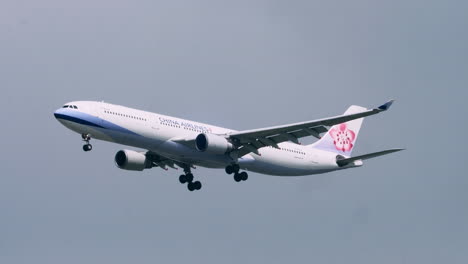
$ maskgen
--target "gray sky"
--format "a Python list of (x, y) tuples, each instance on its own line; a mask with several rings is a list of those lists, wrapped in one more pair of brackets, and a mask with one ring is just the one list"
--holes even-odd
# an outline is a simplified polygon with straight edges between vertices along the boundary
[[(3, 0), (0, 6), (0, 116), (2, 125), (0, 193), (0, 263), (311, 263), (468, 263), (468, 186), (466, 154), (468, 61), (468, 2), (451, 0), (335, 1), (172, 1), (87, 0), (75, 1), (52, 0)], [(202, 191), (190, 193), (177, 180), (180, 171), (154, 169), (138, 173), (119, 170), (114, 166), (113, 157), (122, 146), (95, 141), (93, 152), (82, 152), (80, 137), (62, 126), (53, 118), (52, 112), (68, 100), (101, 100), (236, 129), (246, 129), (314, 119), (342, 113), (351, 103), (372, 107), (392, 98), (398, 99), (391, 111), (365, 120), (354, 155), (395, 147), (406, 147), (407, 151), (369, 161), (361, 168), (322, 175), (298, 178), (273, 177), (251, 173), (248, 182), (236, 183), (221, 170), (196, 169), (196, 175), (204, 184)]]

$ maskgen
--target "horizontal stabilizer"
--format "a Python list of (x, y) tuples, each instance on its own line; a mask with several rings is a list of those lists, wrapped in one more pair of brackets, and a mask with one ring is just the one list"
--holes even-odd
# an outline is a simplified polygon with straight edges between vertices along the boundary
[(337, 160), (337, 162), (338, 166), (342, 167), (354, 162), (355, 161), (360, 160), (364, 160), (380, 156), (385, 155), (403, 150), (405, 149), (389, 149), (391, 150), (387, 150), (371, 153), (367, 154), (353, 157), (349, 158), (346, 158)]

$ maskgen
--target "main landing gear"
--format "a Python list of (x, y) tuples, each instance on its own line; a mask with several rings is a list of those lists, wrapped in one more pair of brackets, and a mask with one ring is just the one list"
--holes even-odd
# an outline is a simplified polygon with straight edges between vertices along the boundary
[(83, 132), (82, 137), (83, 141), (87, 143), (84, 146), (83, 144), (83, 149), (86, 153), (87, 152), (92, 150), (92, 145), (88, 142), (91, 140), (91, 136), (88, 134), (84, 134)]
[(236, 182), (245, 181), (248, 179), (248, 175), (247, 172), (244, 171), (239, 173), (240, 168), (238, 164), (234, 164), (226, 166), (225, 170), (227, 174), (234, 174), (234, 177), (233, 177)]
[(189, 191), (200, 190), (202, 186), (201, 182), (199, 181), (195, 181), (194, 183), (194, 177), (192, 173), (191, 172), (189, 167), (183, 169), (185, 174), (180, 175), (179, 178), (180, 183), (183, 184), (187, 183), (187, 187)]

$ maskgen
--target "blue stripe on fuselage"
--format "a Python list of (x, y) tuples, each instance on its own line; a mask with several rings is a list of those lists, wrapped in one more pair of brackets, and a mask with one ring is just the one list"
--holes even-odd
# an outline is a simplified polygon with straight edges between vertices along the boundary
[(96, 127), (116, 131), (133, 135), (138, 135), (138, 134), (125, 128), (108, 121), (89, 114), (84, 113), (76, 110), (60, 109), (53, 114), (58, 119), (60, 119), (69, 121), (84, 125)]
[(104, 127), (92, 122), (69, 115), (54, 113), (54, 116), (58, 119), (66, 120), (69, 121), (85, 125), (97, 127), (101, 128), (105, 128)]

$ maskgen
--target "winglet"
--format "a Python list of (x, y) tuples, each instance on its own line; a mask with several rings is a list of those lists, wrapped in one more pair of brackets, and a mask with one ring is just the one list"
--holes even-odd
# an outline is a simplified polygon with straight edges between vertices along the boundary
[(379, 110), (384, 111), (388, 110), (394, 102), (396, 100), (391, 100), (386, 103), (378, 107)]

